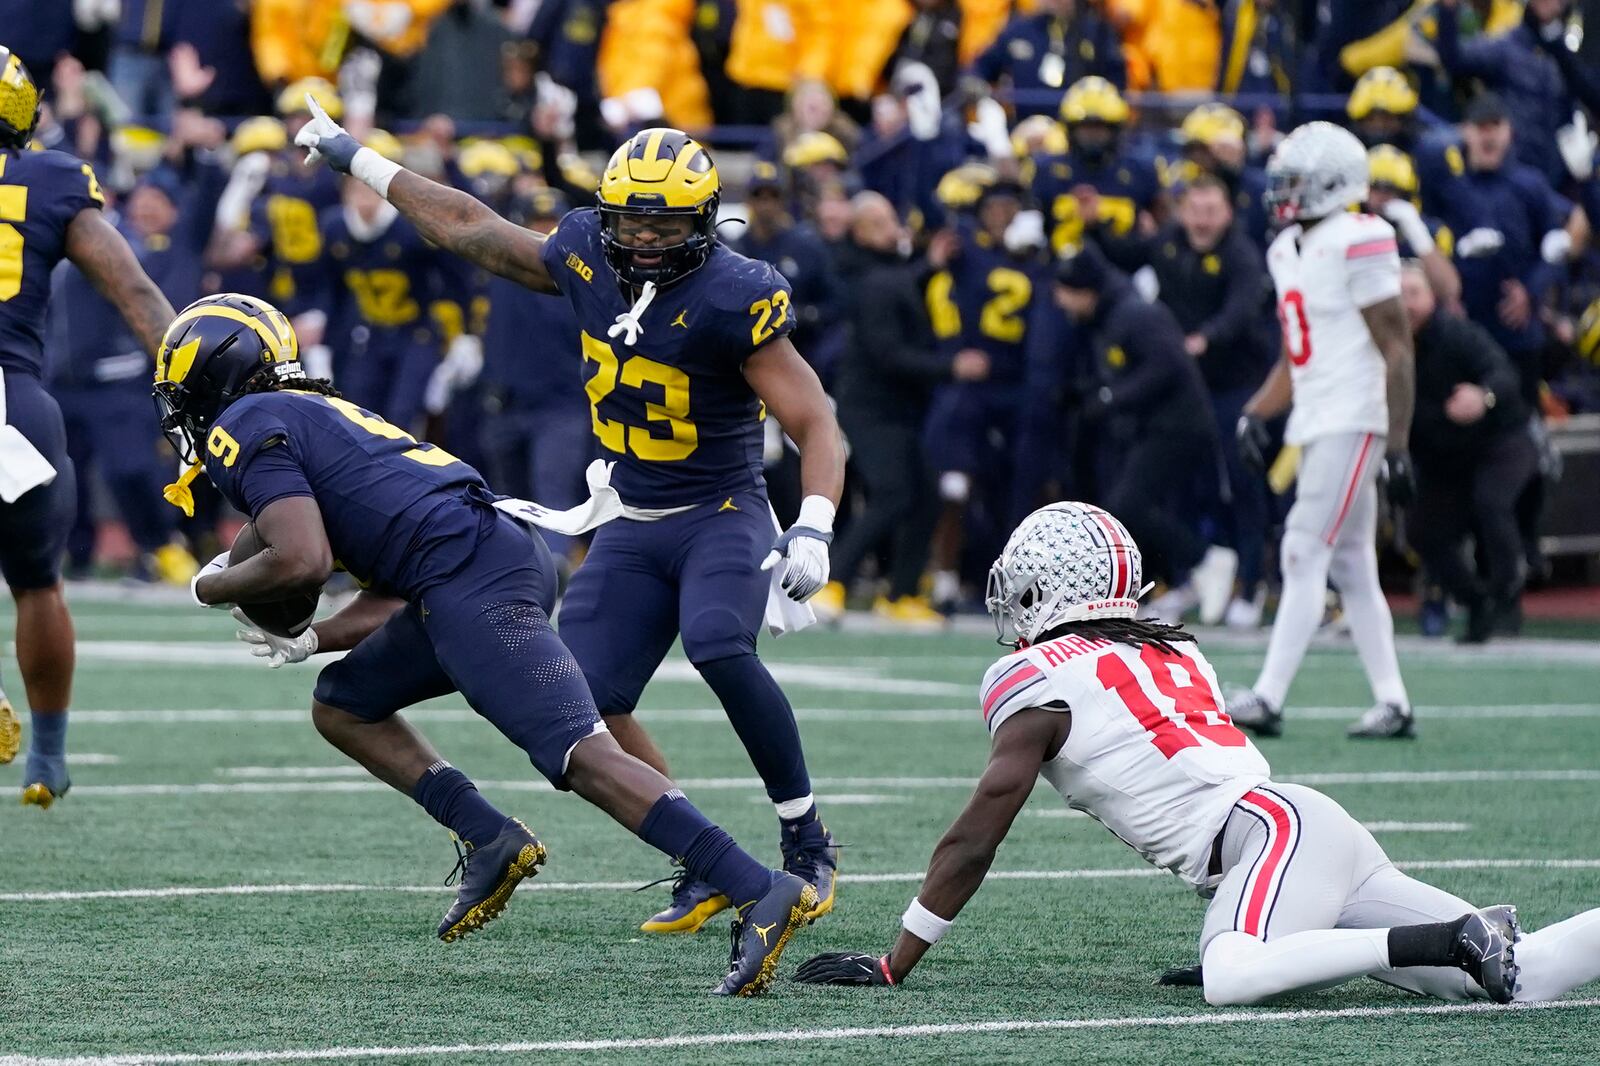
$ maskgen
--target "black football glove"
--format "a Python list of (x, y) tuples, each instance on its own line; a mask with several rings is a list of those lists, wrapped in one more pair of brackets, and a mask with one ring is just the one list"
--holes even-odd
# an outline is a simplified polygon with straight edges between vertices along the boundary
[(817, 955), (803, 963), (796, 972), (794, 981), (804, 983), (855, 986), (891, 986), (895, 983), (888, 966), (888, 956), (876, 957), (866, 953), (846, 952), (832, 952)]
[(1203, 987), (1203, 974), (1201, 965), (1197, 964), (1189, 966), (1179, 967), (1166, 970), (1157, 978), (1156, 985), (1161, 986), (1184, 987)]
[(1415, 477), (1409, 452), (1403, 451), (1392, 451), (1386, 454), (1384, 462), (1384, 474), (1387, 497), (1396, 508), (1405, 508), (1414, 500), (1416, 491)]
[(1255, 415), (1242, 414), (1237, 422), (1235, 433), (1239, 454), (1245, 466), (1256, 473), (1264, 473), (1267, 467), (1267, 457), (1271, 444), (1271, 434), (1264, 420)]

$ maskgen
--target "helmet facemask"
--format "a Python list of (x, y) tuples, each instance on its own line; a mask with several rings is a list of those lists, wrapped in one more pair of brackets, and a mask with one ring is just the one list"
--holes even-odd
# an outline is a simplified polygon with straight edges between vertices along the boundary
[[(715, 243), (715, 224), (718, 196), (713, 196), (709, 202), (688, 208), (644, 208), (601, 204), (599, 208), (604, 252), (608, 264), (622, 282), (635, 287), (641, 287), (648, 281), (662, 288), (691, 274), (708, 260)], [(638, 245), (626, 243), (619, 232), (620, 223), (629, 218), (648, 220), (662, 217), (690, 219), (691, 226), (684, 240), (669, 244)], [(653, 262), (640, 263), (639, 257), (650, 259), (660, 257)]]

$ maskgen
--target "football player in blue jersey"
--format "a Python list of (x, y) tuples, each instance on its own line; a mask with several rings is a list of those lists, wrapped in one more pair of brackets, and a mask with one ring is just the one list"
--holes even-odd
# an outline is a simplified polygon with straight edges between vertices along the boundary
[[(65, 759), (65, 737), (75, 655), (72, 621), (61, 590), (60, 565), (66, 538), (73, 524), (76, 489), (60, 408), (43, 387), (43, 336), (53, 268), (64, 258), (74, 262), (123, 316), (138, 344), (153, 355), (172, 312), (170, 304), (143, 270), (128, 243), (101, 213), (105, 199), (90, 165), (62, 152), (27, 150), (39, 117), (40, 89), (18, 57), (0, 45), (0, 375), (3, 379), (3, 414), (0, 418), (0, 571), (16, 602), (16, 650), (32, 716), (31, 740), (23, 780), (22, 803), (47, 808), (71, 786)], [(0, 764), (12, 761), (20, 747), (20, 724), (10, 703), (0, 694)]]
[[(602, 527), (571, 584), (562, 611), (562, 634), (584, 671), (607, 723), (625, 749), (660, 769), (665, 760), (632, 715), (639, 696), (676, 637), (723, 705), (778, 811), (785, 868), (817, 886), (816, 918), (833, 906), (838, 851), (818, 817), (792, 708), (755, 651), (774, 581), (795, 604), (809, 600), (828, 580), (828, 544), (843, 478), (844, 444), (818, 378), (787, 338), (795, 325), (789, 285), (769, 264), (748, 259), (717, 243), (715, 228), (721, 181), (708, 151), (681, 131), (654, 127), (634, 135), (614, 153), (601, 179), (596, 207), (572, 211), (548, 238), (505, 220), (473, 197), (416, 175), (362, 146), (324, 115), (300, 133), (299, 143), (380, 191), (430, 240), (530, 289), (564, 294), (577, 314), (593, 428), (603, 455), (616, 460), (613, 482), (628, 509), (624, 518)], [(797, 521), (776, 537), (762, 474), (762, 418), (770, 411), (801, 452), (803, 500)], [(693, 931), (730, 903), (725, 895), (688, 870), (675, 883), (671, 905), (643, 925), (650, 932)], [(775, 597), (770, 613), (789, 613)]]
[(1101, 77), (1091, 76), (1074, 83), (1061, 101), (1060, 115), (1068, 130), (1069, 149), (1063, 154), (1040, 156), (1024, 168), (1024, 177), (1031, 182), (1031, 193), (1049, 219), (1051, 249), (1058, 254), (1081, 244), (1086, 226), (1106, 225), (1114, 235), (1124, 235), (1154, 210), (1161, 190), (1153, 162), (1123, 151), (1122, 130), (1131, 116), (1131, 109), (1114, 84)]
[(459, 690), (474, 709), (521, 749), (556, 788), (577, 793), (725, 894), (739, 906), (731, 964), (717, 994), (754, 996), (766, 990), (786, 942), (816, 904), (816, 890), (801, 877), (766, 869), (700, 813), (663, 774), (625, 753), (603, 724), (580, 669), (548, 621), (557, 588), (550, 554), (538, 533), (495, 506), (496, 500), (474, 468), (340, 397), (326, 381), (306, 378), (293, 329), (279, 311), (253, 298), (224, 293), (192, 303), (168, 327), (157, 358), (154, 393), (163, 431), (190, 467), (168, 496), (180, 506), (193, 505), (186, 486), (202, 468), (229, 503), (250, 516), (263, 550), (232, 565), (220, 555), (190, 585), (199, 606), (273, 602), (320, 590), (337, 561), (364, 585), (348, 608), (291, 636), (271, 634), (237, 611), (245, 639), (272, 665), (302, 660), (319, 651), (350, 651), (320, 673), (313, 697), (312, 718), (323, 737), (387, 784), (411, 796), (463, 843), (458, 894), (437, 930), (441, 940), (454, 941), (499, 916), (517, 885), (544, 862), (546, 850), (524, 823), (497, 810), (397, 712), (417, 702)]

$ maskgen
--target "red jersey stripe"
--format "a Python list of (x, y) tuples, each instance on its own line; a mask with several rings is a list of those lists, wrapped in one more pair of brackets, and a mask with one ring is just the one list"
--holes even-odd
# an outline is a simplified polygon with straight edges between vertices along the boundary
[(992, 685), (983, 701), (983, 715), (986, 721), (995, 707), (1007, 693), (1041, 675), (1040, 669), (1030, 662), (1025, 662), (1020, 668), (1016, 668)]
[(1350, 246), (1347, 250), (1346, 258), (1350, 259), (1398, 251), (1397, 240), (1391, 237), (1371, 240)]

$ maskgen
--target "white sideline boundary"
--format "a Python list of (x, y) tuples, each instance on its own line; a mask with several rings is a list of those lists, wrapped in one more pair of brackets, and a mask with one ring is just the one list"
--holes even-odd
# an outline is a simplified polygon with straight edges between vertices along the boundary
[(1598, 998), (1507, 1006), (1479, 1003), (1282, 1011), (1252, 1010), (1140, 1017), (986, 1021), (893, 1026), (777, 1030), (739, 1033), (714, 1033), (653, 1037), (474, 1044), (347, 1047), (195, 1053), (158, 1053), (46, 1058), (0, 1057), (0, 1066), (187, 1066), (191, 1064), (354, 1059), (549, 1052), (592, 1052), (842, 1041), (870, 1039), (912, 1039), (959, 1035), (982, 1035), (1029, 1032), (1134, 1029), (1174, 1029), (1201, 1026), (1280, 1024), (1289, 1022), (1358, 1020), (1399, 1017), (1579, 1010), (1600, 1006)]
[[(240, 884), (212, 886), (174, 886), (71, 891), (24, 891), (0, 893), (0, 902), (21, 903), (157, 899), (220, 896), (246, 896), (395, 893), (445, 895), (452, 890), (442, 885), (380, 885), (336, 882), (327, 883)], [(1395, 861), (1395, 865), (1406, 870), (1542, 869), (1600, 869), (1599, 859), (1497, 858)], [(989, 871), (987, 881), (1035, 881), (1112, 880), (1165, 877), (1166, 871), (1153, 867)], [(640, 887), (639, 880), (570, 882), (535, 879), (522, 882), (519, 892), (570, 892), (631, 891)], [(840, 881), (851, 885), (920, 884), (926, 875), (923, 871), (866, 873), (846, 872)]]

